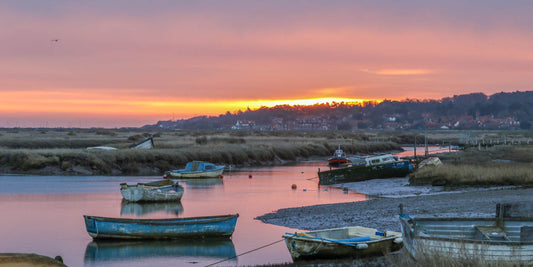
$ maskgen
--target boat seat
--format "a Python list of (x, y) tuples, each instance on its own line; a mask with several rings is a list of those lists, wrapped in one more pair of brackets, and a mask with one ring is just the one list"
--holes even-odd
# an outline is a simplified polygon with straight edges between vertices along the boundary
[(501, 227), (497, 226), (474, 226), (477, 231), (477, 233), (481, 234), (482, 238), (482, 239), (494, 241), (510, 241), (510, 240), (505, 232)]

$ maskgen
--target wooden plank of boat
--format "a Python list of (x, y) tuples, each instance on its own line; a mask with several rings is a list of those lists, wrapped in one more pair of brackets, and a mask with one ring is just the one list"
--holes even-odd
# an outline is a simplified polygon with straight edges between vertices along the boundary
[(129, 201), (136, 202), (144, 202), (167, 201), (179, 201), (183, 195), (184, 191), (183, 187), (178, 184), (173, 182), (169, 180), (164, 180), (148, 183), (139, 183), (136, 185), (129, 185), (125, 183), (120, 184), (121, 186), (120, 192), (124, 199)]
[[(500, 216), (492, 218), (467, 218), (417, 217), (413, 218), (406, 214), (400, 213), (400, 220), (404, 241), (404, 245), (411, 255), (415, 258), (425, 255), (440, 255), (453, 258), (493, 261), (533, 262), (533, 237), (527, 233), (533, 226), (533, 217), (508, 217)], [(501, 215), (506, 212), (497, 212)], [(498, 205), (498, 209), (502, 206)]]
[(402, 237), (401, 233), (389, 231), (385, 232), (380, 232), (376, 229), (357, 226), (347, 227), (321, 230), (311, 231), (303, 233), (287, 233), (283, 235), (288, 249), (293, 260), (303, 260), (316, 259), (339, 258), (350, 257), (355, 258), (380, 255), (400, 249), (402, 246)]
[(192, 238), (229, 237), (233, 234), (238, 216), (238, 214), (229, 214), (231, 215), (212, 216), (181, 218), (159, 219), (138, 219), (101, 217), (84, 215), (85, 224), (88, 234), (95, 239), (102, 238), (127, 239), (159, 239)]

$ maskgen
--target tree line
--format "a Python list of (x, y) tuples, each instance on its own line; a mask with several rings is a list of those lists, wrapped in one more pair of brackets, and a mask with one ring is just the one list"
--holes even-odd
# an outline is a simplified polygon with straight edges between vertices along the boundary
[[(469, 118), (474, 121), (484, 117), (497, 118), (511, 118), (520, 122), (518, 127), (522, 129), (529, 129), (533, 120), (533, 91), (517, 91), (508, 93), (502, 92), (488, 96), (483, 93), (476, 93), (457, 95), (436, 100), (430, 100), (408, 99), (400, 101), (392, 100), (385, 100), (379, 103), (369, 102), (358, 105), (341, 102), (328, 103), (311, 105), (280, 105), (272, 107), (263, 107), (253, 110), (249, 109), (232, 113), (228, 111), (218, 116), (202, 116), (174, 121), (160, 121), (153, 125), (147, 125), (142, 128), (151, 128), (155, 127), (173, 129), (201, 130), (230, 129), (237, 121), (242, 120), (254, 121), (256, 125), (271, 125), (274, 120), (289, 123), (312, 118), (319, 118), (329, 123), (332, 129), (342, 130), (374, 128), (378, 129), (394, 118), (395, 125), (406, 125), (410, 128), (419, 129), (426, 127), (429, 122), (435, 124), (458, 121), (459, 119)], [(466, 125), (461, 127), (476, 127)]]

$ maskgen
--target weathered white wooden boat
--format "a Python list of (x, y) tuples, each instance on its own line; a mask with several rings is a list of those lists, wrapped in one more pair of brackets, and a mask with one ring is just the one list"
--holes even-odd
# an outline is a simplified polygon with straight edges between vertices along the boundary
[(400, 218), (405, 247), (415, 259), (424, 255), (435, 255), (468, 260), (497, 261), (506, 261), (526, 263), (533, 263), (533, 216), (532, 207), (528, 207), (521, 204), (497, 204), (496, 218), (445, 218), (439, 217), (413, 218), (401, 211)]
[(283, 237), (293, 260), (325, 259), (330, 258), (339, 258), (350, 257), (354, 258), (381, 255), (400, 249), (402, 246), (402, 237), (401, 233), (392, 231), (380, 232), (376, 229), (357, 226), (349, 227), (310, 231), (301, 233), (285, 233)]
[(173, 182), (170, 180), (163, 180), (159, 181), (152, 182), (146, 183), (139, 183), (135, 185), (129, 185), (125, 183), (120, 183), (121, 187), (120, 191), (124, 199), (130, 201), (134, 202), (138, 202), (173, 201), (179, 201), (183, 195), (184, 191), (183, 187), (178, 184)]
[(231, 214), (227, 215), (182, 218), (158, 219), (146, 219), (112, 218), (83, 215), (88, 234), (95, 239), (159, 239), (202, 238), (211, 238), (215, 237), (222, 238), (228, 238), (233, 234), (237, 220), (239, 214)]
[(193, 161), (187, 163), (184, 169), (174, 170), (165, 172), (164, 178), (216, 178), (221, 176), (224, 170), (225, 165), (216, 165), (211, 163), (200, 161)]
[(131, 149), (153, 149), (154, 147), (154, 142), (152, 137), (150, 137), (136, 144), (130, 146)]

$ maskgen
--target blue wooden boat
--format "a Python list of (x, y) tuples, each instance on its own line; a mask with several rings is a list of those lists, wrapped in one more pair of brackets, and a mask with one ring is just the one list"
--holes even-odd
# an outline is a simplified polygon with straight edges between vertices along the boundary
[(84, 215), (85, 223), (88, 234), (95, 239), (168, 239), (191, 238), (229, 237), (233, 234), (238, 216), (238, 214), (229, 214), (231, 215), (211, 216), (182, 218), (160, 219), (140, 219), (100, 217)]
[(218, 178), (223, 173), (225, 166), (223, 165), (216, 165), (211, 163), (200, 161), (193, 161), (187, 163), (184, 169), (175, 170), (167, 171), (164, 175), (165, 178)]

